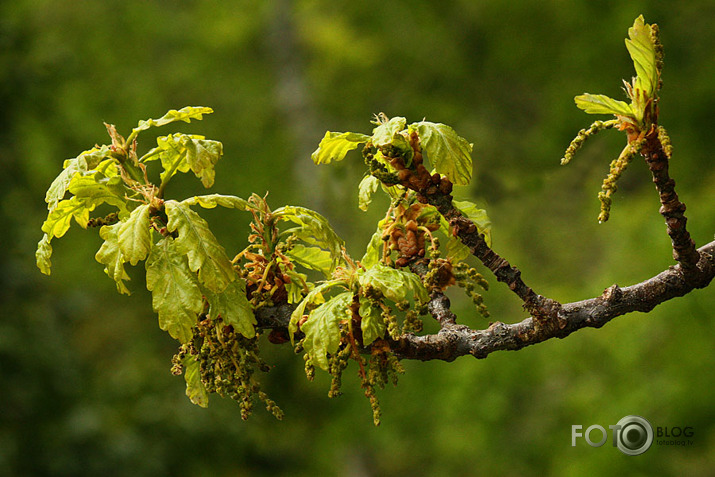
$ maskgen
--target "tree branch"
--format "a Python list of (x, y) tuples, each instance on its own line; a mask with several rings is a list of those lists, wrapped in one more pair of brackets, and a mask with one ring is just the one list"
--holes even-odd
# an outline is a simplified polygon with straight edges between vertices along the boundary
[[(450, 324), (442, 328), (438, 334), (424, 336), (406, 335), (394, 343), (393, 349), (401, 358), (425, 360), (439, 359), (449, 361), (465, 355), (471, 355), (477, 358), (484, 358), (494, 351), (507, 350), (518, 350), (554, 338), (563, 338), (580, 329), (589, 327), (600, 328), (614, 318), (633, 311), (648, 312), (658, 305), (673, 298), (683, 296), (696, 288), (685, 279), (682, 266), (676, 265), (648, 280), (632, 286), (621, 288), (615, 285), (605, 290), (602, 296), (562, 305), (555, 320), (543, 323), (530, 317), (516, 324), (493, 323), (485, 330), (473, 330), (463, 325)], [(705, 287), (715, 276), (715, 240), (698, 250), (702, 260), (708, 262), (708, 276), (704, 277)]]
[[(390, 341), (391, 348), (401, 359), (435, 360), (451, 361), (461, 356), (470, 355), (481, 359), (496, 351), (505, 350), (517, 350), (554, 338), (563, 338), (582, 328), (599, 328), (618, 316), (635, 311), (648, 312), (660, 304), (673, 298), (686, 295), (697, 287), (686, 280), (681, 265), (676, 265), (641, 283), (623, 288), (614, 285), (605, 290), (603, 294), (594, 298), (561, 305), (554, 319), (546, 321), (539, 320), (529, 317), (518, 323), (510, 324), (499, 322), (492, 323), (486, 330), (473, 330), (466, 326), (457, 324), (446, 296), (440, 293), (433, 297), (429, 305), (429, 312), (442, 324), (442, 329), (436, 334), (421, 336), (406, 334), (396, 341)], [(259, 328), (287, 327), (294, 305), (285, 304), (277, 307), (265, 307), (255, 311)], [(707, 286), (715, 277), (715, 240), (698, 249), (702, 268), (707, 271), (702, 286)]]
[(698, 288), (706, 286), (709, 281), (708, 276), (713, 271), (705, 269), (709, 262), (697, 252), (695, 244), (686, 228), (687, 219), (685, 215), (686, 205), (680, 201), (675, 189), (675, 182), (669, 175), (669, 155), (664, 147), (655, 127), (646, 137), (646, 142), (641, 152), (651, 172), (661, 204), (660, 212), (665, 220), (668, 234), (671, 239), (673, 250), (673, 258), (680, 264), (686, 280)]

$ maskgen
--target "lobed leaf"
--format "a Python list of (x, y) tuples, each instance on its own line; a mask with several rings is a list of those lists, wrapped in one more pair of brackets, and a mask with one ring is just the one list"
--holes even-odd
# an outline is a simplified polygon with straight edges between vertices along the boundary
[(622, 101), (613, 99), (605, 95), (585, 93), (574, 98), (577, 107), (589, 114), (611, 114), (619, 116), (634, 117), (634, 113), (630, 105)]
[(110, 150), (109, 146), (100, 146), (84, 152), (75, 158), (69, 159), (64, 162), (63, 170), (52, 182), (46, 193), (45, 200), (48, 205), (48, 210), (52, 211), (64, 197), (72, 180), (76, 173), (85, 173), (95, 168), (103, 160), (109, 156)]
[(160, 328), (182, 343), (188, 342), (192, 336), (192, 328), (196, 323), (198, 314), (203, 310), (202, 297), (195, 273), (190, 268), (186, 257), (176, 241), (168, 237), (161, 240), (153, 246), (145, 263), (147, 289), (152, 292), (152, 303), (154, 311), (158, 314)]
[(307, 241), (329, 251), (332, 257), (331, 272), (342, 258), (341, 252), (344, 245), (343, 241), (335, 232), (330, 225), (326, 218), (317, 212), (303, 207), (295, 206), (284, 206), (274, 211), (273, 216), (279, 220), (287, 220), (301, 226), (302, 230), (299, 236), (302, 240)]
[(311, 356), (314, 362), (320, 366), (323, 370), (328, 371), (328, 362), (327, 355), (336, 353), (340, 342), (340, 324), (347, 319), (346, 311), (353, 299), (353, 293), (348, 291), (334, 297), (312, 311), (300, 330), (305, 334), (303, 346), (307, 354)]
[(369, 285), (377, 289), (388, 299), (394, 302), (400, 302), (412, 297), (423, 303), (429, 301), (428, 293), (418, 276), (410, 272), (396, 269), (377, 263), (359, 275), (359, 283), (363, 288)]
[(100, 263), (105, 265), (105, 273), (115, 281), (119, 293), (130, 295), (130, 293), (123, 281), (130, 279), (124, 268), (125, 259), (121, 251), (119, 244), (118, 232), (121, 222), (110, 226), (103, 226), (100, 230), (100, 236), (104, 241), (102, 245), (96, 254), (95, 259)]
[(382, 239), (382, 229), (378, 226), (377, 231), (373, 235), (360, 262), (365, 268), (369, 268), (378, 263), (381, 257), (382, 247), (383, 242)]
[[(130, 138), (133, 139), (139, 132), (147, 130), (152, 127), (158, 127), (178, 121), (182, 121), (190, 123), (191, 119), (202, 120), (204, 114), (210, 114), (214, 111), (208, 107), (185, 107), (179, 110), (169, 110), (165, 115), (158, 119), (149, 119), (139, 121), (138, 126), (134, 128)], [(127, 142), (131, 142), (128, 138)]]
[(348, 132), (341, 133), (339, 132), (326, 132), (317, 149), (312, 153), (311, 157), (315, 164), (328, 164), (332, 162), (337, 162), (343, 160), (348, 152), (356, 148), (369, 140), (369, 136), (363, 134)]
[(361, 296), (359, 299), (359, 314), (361, 317), (361, 326), (363, 342), (363, 346), (369, 346), (376, 339), (384, 337), (386, 329), (386, 323), (382, 316), (380, 308), (376, 306), (373, 302), (366, 298)]
[(239, 278), (230, 283), (221, 293), (214, 293), (209, 290), (205, 290), (205, 294), (210, 306), (209, 311), (209, 318), (214, 319), (221, 315), (224, 323), (232, 325), (235, 331), (240, 333), (247, 338), (252, 338), (256, 335), (255, 328), (257, 322), (252, 308), (246, 296), (246, 285), (244, 280)]
[(70, 227), (72, 218), (82, 227), (86, 227), (89, 217), (89, 213), (94, 209), (95, 204), (81, 199), (77, 197), (70, 197), (72, 198), (60, 201), (56, 206), (49, 214), (42, 226), (42, 231), (46, 233), (50, 238), (57, 237), (62, 237)]
[(308, 305), (315, 303), (320, 303), (324, 302), (323, 293), (336, 286), (343, 286), (346, 284), (341, 280), (332, 280), (322, 283), (313, 288), (297, 306), (292, 313), (288, 328), (291, 339), (292, 342), (295, 334), (298, 330), (298, 323), (303, 316)]
[(444, 124), (422, 121), (411, 126), (417, 128), (423, 149), (437, 173), (444, 175), (455, 185), (467, 185), (471, 181), (472, 173), (472, 159), (471, 154), (473, 145), (459, 135), (450, 127)]
[(204, 136), (182, 134), (178, 133), (157, 138), (157, 146), (140, 159), (144, 162), (160, 159), (162, 164), (163, 170), (160, 176), (162, 183), (166, 183), (178, 172), (187, 173), (190, 169), (207, 189), (214, 184), (215, 172), (214, 167), (219, 158), (223, 155), (223, 146), (221, 142), (210, 140), (206, 140)]
[(331, 276), (333, 268), (333, 260), (330, 252), (318, 247), (307, 246), (300, 244), (294, 244), (292, 248), (285, 253), (290, 259), (304, 267), (321, 272), (326, 278)]
[(190, 269), (194, 272), (198, 272), (198, 281), (216, 294), (224, 290), (229, 283), (236, 279), (237, 275), (223, 248), (210, 230), (207, 222), (203, 219), (186, 204), (168, 199), (165, 203), (165, 209), (168, 219), (167, 227), (170, 232), (179, 232), (176, 241), (177, 252), (187, 256)]
[(251, 205), (245, 200), (236, 196), (216, 194), (212, 194), (208, 195), (196, 196), (183, 200), (182, 203), (189, 206), (198, 205), (204, 208), (209, 209), (215, 208), (217, 205), (225, 208), (232, 208), (245, 211), (251, 208)]
[(51, 275), (51, 263), (52, 247), (50, 243), (51, 239), (47, 234), (44, 234), (42, 239), (38, 243), (37, 249), (35, 254), (37, 266), (43, 274), (47, 275)]
[(192, 403), (204, 408), (208, 408), (209, 395), (207, 390), (201, 379), (200, 368), (200, 364), (197, 358), (192, 355), (187, 354), (182, 361), (184, 376), (186, 383), (186, 394)]
[(381, 183), (377, 178), (371, 175), (366, 175), (362, 180), (359, 185), (358, 190), (358, 200), (359, 208), (364, 211), (367, 211), (368, 207), (372, 200), (372, 195), (376, 192), (378, 187)]
[(150, 204), (142, 204), (132, 211), (127, 220), (118, 223), (119, 227), (117, 236), (120, 250), (125, 260), (134, 265), (148, 256), (152, 245), (151, 238), (151, 229)]
[(657, 88), (658, 80), (658, 72), (656, 58), (656, 48), (651, 30), (651, 26), (645, 23), (643, 15), (640, 15), (634, 22), (633, 26), (628, 31), (629, 39), (625, 39), (625, 43), (635, 67), (638, 85), (643, 89), (650, 98), (654, 97)]

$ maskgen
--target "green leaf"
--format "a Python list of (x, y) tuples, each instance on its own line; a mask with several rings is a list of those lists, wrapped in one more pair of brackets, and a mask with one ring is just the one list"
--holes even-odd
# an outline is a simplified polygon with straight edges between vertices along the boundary
[(390, 145), (403, 149), (405, 148), (405, 144), (411, 149), (406, 138), (400, 133), (406, 129), (406, 118), (402, 117), (394, 117), (380, 124), (375, 128), (373, 130), (371, 141), (375, 147), (384, 147)]
[(371, 175), (366, 175), (362, 180), (359, 185), (358, 192), (358, 198), (359, 208), (364, 211), (367, 211), (368, 207), (372, 200), (372, 196), (376, 191), (378, 187), (381, 183), (377, 178)]
[(418, 276), (412, 273), (392, 268), (379, 263), (369, 268), (363, 273), (359, 274), (359, 283), (363, 288), (369, 285), (377, 289), (388, 299), (394, 302), (398, 302), (403, 301), (411, 295), (417, 300), (423, 303), (429, 301), (428, 293)]
[(177, 242), (170, 238), (164, 238), (153, 246), (145, 264), (147, 289), (152, 292), (152, 303), (154, 311), (158, 314), (160, 328), (182, 343), (188, 342), (192, 337), (192, 327), (196, 325), (198, 315), (203, 309), (202, 297), (195, 274), (190, 268), (186, 257), (179, 247)]
[(209, 318), (216, 319), (220, 314), (224, 323), (232, 325), (235, 331), (240, 333), (247, 338), (253, 338), (255, 335), (255, 326), (257, 323), (253, 310), (246, 296), (246, 285), (244, 280), (239, 278), (230, 283), (221, 293), (217, 294), (205, 289), (205, 294), (210, 306), (209, 311)]
[(288, 328), (292, 343), (295, 334), (298, 330), (298, 324), (305, 312), (306, 307), (310, 304), (324, 302), (323, 293), (332, 288), (338, 286), (345, 286), (345, 282), (341, 280), (331, 280), (320, 284), (313, 288), (298, 305), (292, 313)]
[(142, 204), (132, 211), (127, 220), (119, 223), (118, 238), (120, 250), (125, 260), (135, 265), (140, 261), (145, 259), (149, 253), (152, 245), (151, 240), (150, 204)]
[(655, 46), (650, 25), (646, 24), (642, 14), (635, 21), (633, 25), (628, 31), (629, 38), (624, 41), (631, 57), (637, 74), (637, 86), (644, 90), (650, 99), (654, 97), (658, 82), (658, 71), (656, 63), (656, 55)]
[(386, 323), (382, 316), (380, 308), (367, 298), (361, 296), (359, 299), (360, 301), (359, 313), (361, 317), (361, 327), (364, 346), (368, 346), (376, 339), (384, 337), (386, 329)]
[(186, 394), (192, 403), (204, 408), (208, 408), (209, 395), (205, 386), (201, 380), (200, 369), (200, 364), (196, 357), (187, 354), (182, 361), (182, 365), (184, 370), (184, 376), (186, 383)]
[(216, 194), (211, 194), (209, 195), (195, 196), (184, 200), (182, 203), (189, 206), (198, 205), (204, 208), (209, 209), (215, 208), (217, 205), (225, 208), (232, 208), (245, 211), (251, 208), (251, 205), (245, 200), (236, 196)]
[(369, 268), (378, 263), (381, 257), (383, 240), (382, 242), (382, 230), (379, 226), (377, 230), (373, 235), (360, 262), (365, 268)]
[(72, 180), (76, 173), (84, 173), (95, 168), (104, 159), (109, 156), (110, 150), (109, 146), (100, 146), (84, 152), (75, 158), (64, 161), (63, 171), (54, 180), (47, 191), (45, 200), (48, 205), (48, 210), (52, 211), (64, 197)]
[(605, 95), (585, 93), (574, 98), (577, 107), (589, 114), (610, 114), (627, 117), (634, 117), (634, 113), (630, 105), (622, 101), (613, 99)]
[(332, 258), (331, 272), (342, 258), (342, 249), (344, 243), (332, 228), (325, 217), (314, 211), (306, 208), (295, 206), (284, 206), (274, 211), (273, 215), (276, 219), (290, 221), (301, 226), (302, 230), (298, 235), (300, 239), (330, 251)]
[(301, 244), (294, 244), (292, 248), (285, 253), (290, 259), (304, 267), (321, 272), (326, 278), (331, 276), (333, 268), (333, 260), (330, 252), (319, 247), (305, 246)]
[(121, 177), (117, 174), (113, 160), (108, 160), (99, 165), (102, 170), (95, 170), (84, 173), (76, 173), (70, 182), (68, 188), (69, 192), (86, 203), (90, 203), (97, 206), (103, 203), (107, 203), (118, 208), (121, 215), (126, 215), (131, 207), (126, 197), (133, 195), (133, 192), (125, 186)]
[(42, 231), (46, 233), (50, 238), (57, 237), (62, 237), (70, 227), (72, 218), (74, 218), (79, 225), (85, 228), (89, 219), (89, 213), (94, 209), (95, 205), (87, 202), (76, 197), (60, 201), (54, 209), (49, 214), (42, 226)]
[(157, 138), (157, 146), (140, 159), (143, 163), (160, 158), (164, 170), (160, 176), (162, 183), (166, 183), (178, 172), (186, 173), (190, 170), (201, 180), (204, 187), (212, 187), (215, 176), (214, 166), (223, 153), (223, 144), (217, 141), (206, 140), (204, 136), (182, 134), (178, 133)]
[(118, 233), (121, 223), (118, 223), (111, 226), (103, 226), (100, 230), (100, 237), (105, 240), (97, 253), (96, 252), (95, 258), (98, 262), (105, 265), (105, 273), (115, 281), (118, 292), (129, 295), (130, 293), (124, 283), (124, 280), (130, 280), (124, 268), (124, 264), (126, 261), (123, 256), (119, 245)]
[(478, 208), (478, 206), (468, 201), (461, 201), (453, 200), (453, 204), (461, 213), (475, 224), (479, 233), (484, 235), (487, 245), (491, 246), (491, 222), (485, 210)]
[(168, 219), (167, 227), (170, 232), (177, 231), (176, 246), (178, 252), (186, 255), (191, 270), (198, 273), (198, 281), (215, 293), (221, 292), (230, 283), (238, 277), (226, 254), (225, 250), (218, 242), (216, 238), (210, 230), (207, 222), (185, 204), (168, 199), (165, 203), (165, 209)]
[(44, 234), (42, 239), (38, 243), (38, 244), (35, 256), (36, 256), (36, 262), (37, 266), (43, 274), (47, 275), (51, 275), (51, 263), (52, 247), (50, 243), (51, 238), (46, 234)]
[(139, 121), (138, 125), (127, 140), (128, 144), (134, 139), (139, 132), (147, 130), (152, 127), (158, 127), (178, 121), (182, 121), (190, 123), (191, 119), (202, 120), (204, 114), (214, 113), (212, 109), (208, 107), (185, 107), (179, 110), (170, 110), (165, 115), (158, 119), (151, 119)]
[(348, 132), (341, 133), (339, 132), (326, 132), (317, 149), (312, 153), (311, 157), (315, 164), (326, 164), (343, 160), (348, 152), (356, 148), (361, 144), (367, 142), (370, 137), (363, 134)]
[(340, 340), (340, 323), (347, 319), (346, 311), (353, 299), (353, 292), (344, 292), (332, 298), (312, 311), (301, 329), (305, 335), (303, 346), (306, 352), (323, 370), (328, 371), (328, 363), (327, 354), (333, 354), (337, 352)]
[(417, 127), (423, 150), (437, 173), (445, 175), (454, 185), (467, 185), (471, 181), (472, 173), (472, 161), (471, 154), (473, 145), (460, 136), (450, 127), (443, 124), (423, 121), (412, 125)]

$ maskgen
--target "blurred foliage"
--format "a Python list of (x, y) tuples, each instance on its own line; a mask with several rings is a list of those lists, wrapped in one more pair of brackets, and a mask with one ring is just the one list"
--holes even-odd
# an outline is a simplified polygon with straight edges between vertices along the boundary
[[(225, 152), (213, 190), (242, 196), (269, 191), (271, 205), (306, 204), (328, 217), (356, 255), (370, 239), (380, 207), (358, 211), (356, 188), (362, 174), (360, 162), (322, 170), (311, 165), (310, 154), (326, 130), (360, 130), (375, 112), (448, 123), (474, 144), (475, 180), (455, 195), (484, 203), (493, 221), (493, 248), (521, 268), (526, 282), (543, 294), (565, 302), (595, 296), (611, 284), (628, 285), (645, 279), (672, 264), (670, 247), (646, 166), (636, 160), (618, 190), (618, 204), (607, 225), (596, 224), (593, 193), (603, 180), (603, 159), (620, 151), (620, 135), (587, 145), (570, 169), (557, 164), (571, 137), (590, 121), (572, 104), (574, 95), (597, 90), (623, 100), (616, 84), (632, 70), (622, 39), (638, 13), (659, 25), (666, 53), (660, 116), (676, 147), (670, 171), (688, 208), (690, 232), (700, 245), (713, 239), (715, 176), (708, 142), (715, 106), (715, 4), (702, 0), (678, 4), (662, 1), (483, 1), (407, 2), (298, 0), (86, 1), (17, 0), (0, 4), (0, 218), (2, 225), (0, 264), (0, 364), (4, 385), (0, 432), (0, 475), (557, 475), (628, 474), (707, 475), (715, 466), (715, 388), (712, 384), (715, 295), (711, 288), (665, 303), (652, 312), (621, 317), (601, 330), (588, 330), (515, 353), (497, 353), (485, 361), (410, 362), (398, 388), (382, 391), (383, 424), (373, 429), (367, 404), (358, 390), (328, 401), (325, 382), (307, 383), (302, 364), (285, 345), (264, 358), (276, 367), (262, 380), (287, 416), (282, 423), (259, 411), (247, 422), (240, 421), (240, 409), (231, 400), (215, 400), (207, 410), (192, 405), (184, 395), (184, 381), (168, 373), (175, 343), (158, 328), (140, 272), (130, 270), (132, 297), (119, 296), (93, 257), (100, 240), (77, 229), (55, 245), (53, 277), (44, 277), (35, 269), (34, 252), (44, 214), (43, 193), (65, 159), (105, 140), (102, 120), (127, 130), (139, 119), (191, 104), (211, 105), (217, 113), (197, 126), (181, 127), (224, 142)], [(655, 426), (694, 426), (693, 447), (654, 446), (641, 457), (627, 457), (610, 447), (571, 446), (571, 424), (614, 424), (626, 414), (642, 414)], [(495, 320), (514, 322), (525, 317), (516, 298), (495, 284), (485, 298)], [(246, 218), (223, 211), (209, 216), (220, 240), (245, 247)], [(455, 297), (460, 320), (476, 328), (488, 325), (479, 318)], [(199, 185), (190, 180), (170, 184), (176, 196), (195, 194)]]

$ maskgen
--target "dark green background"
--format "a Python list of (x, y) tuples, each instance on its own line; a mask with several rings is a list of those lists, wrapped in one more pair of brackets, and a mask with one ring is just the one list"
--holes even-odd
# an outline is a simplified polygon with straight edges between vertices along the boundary
[[(356, 188), (363, 171), (357, 155), (334, 167), (315, 168), (308, 157), (326, 130), (369, 132), (371, 115), (377, 112), (448, 123), (474, 144), (475, 181), (456, 194), (486, 206), (493, 221), (494, 248), (522, 269), (524, 280), (538, 292), (564, 302), (596, 296), (613, 283), (629, 285), (653, 276), (673, 263), (655, 191), (643, 161), (634, 162), (621, 180), (610, 222), (598, 226), (596, 192), (625, 138), (612, 130), (590, 141), (569, 167), (559, 167), (559, 159), (574, 134), (594, 120), (574, 107), (573, 96), (585, 92), (621, 95), (620, 80), (634, 74), (622, 39), (638, 13), (660, 25), (666, 54), (660, 121), (670, 131), (675, 149), (671, 172), (688, 207), (689, 228), (698, 245), (711, 241), (715, 230), (715, 172), (711, 147), (715, 98), (715, 6), (712, 2), (518, 1), (127, 1), (17, 0), (0, 4), (0, 237), (0, 475), (293, 475), (707, 475), (715, 466), (715, 389), (713, 385), (715, 296), (712, 287), (663, 304), (651, 313), (626, 315), (599, 330), (588, 330), (514, 353), (500, 351), (484, 361), (407, 362), (399, 386), (381, 392), (383, 425), (373, 428), (369, 406), (350, 371), (341, 398), (328, 400), (326, 377), (307, 383), (300, 360), (289, 347), (269, 347), (264, 356), (276, 367), (261, 379), (287, 415), (280, 423), (259, 408), (248, 422), (241, 421), (238, 405), (215, 397), (207, 410), (192, 405), (184, 395), (184, 381), (168, 373), (175, 343), (158, 328), (140, 268), (131, 271), (131, 297), (120, 296), (93, 257), (101, 242), (95, 231), (72, 230), (54, 243), (53, 276), (43, 277), (34, 265), (34, 251), (46, 210), (42, 197), (64, 160), (107, 140), (101, 121), (113, 123), (126, 134), (137, 121), (188, 105), (212, 106), (216, 112), (199, 123), (161, 130), (195, 132), (225, 143), (214, 191), (242, 196), (269, 191), (271, 205), (308, 205), (326, 215), (359, 256), (385, 203), (379, 201), (367, 214), (356, 209)], [(571, 424), (610, 426), (628, 414), (643, 415), (655, 426), (693, 426), (692, 447), (654, 446), (642, 456), (628, 457), (608, 445), (594, 449), (581, 440), (571, 448)], [(246, 219), (239, 213), (209, 211), (206, 216), (230, 253), (245, 245)], [(494, 319), (511, 323), (525, 318), (518, 301), (491, 278), (492, 290), (485, 296)], [(200, 192), (199, 182), (189, 177), (172, 183), (167, 194), (179, 198)], [(460, 320), (476, 328), (488, 325), (456, 298)]]

